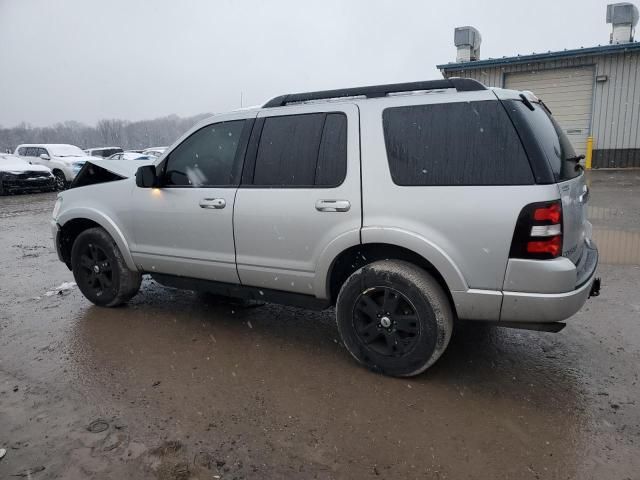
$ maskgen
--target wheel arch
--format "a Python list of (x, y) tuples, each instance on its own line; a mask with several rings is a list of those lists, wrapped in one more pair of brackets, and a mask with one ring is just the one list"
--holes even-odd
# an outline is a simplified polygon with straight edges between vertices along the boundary
[(451, 293), (461, 280), (456, 278), (447, 278), (433, 262), (418, 253), (406, 247), (387, 243), (377, 242), (354, 245), (342, 251), (334, 260), (328, 272), (327, 280), (328, 292), (331, 304), (335, 304), (340, 289), (350, 275), (364, 266), (380, 260), (403, 260), (418, 266), (431, 274), (442, 287), (449, 299), (452, 308), (455, 313), (455, 305)]
[(102, 213), (92, 209), (82, 208), (84, 209), (75, 209), (67, 211), (60, 215), (58, 222), (60, 229), (56, 241), (62, 257), (66, 264), (70, 266), (71, 249), (75, 240), (80, 233), (90, 228), (99, 227), (103, 228), (113, 239), (118, 247), (123, 257), (128, 268), (135, 271), (138, 270), (129, 249), (127, 240), (122, 232), (112, 219)]

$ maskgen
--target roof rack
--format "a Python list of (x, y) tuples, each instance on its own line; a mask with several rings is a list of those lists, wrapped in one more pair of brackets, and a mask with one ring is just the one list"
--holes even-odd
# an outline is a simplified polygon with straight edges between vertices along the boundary
[(281, 107), (291, 103), (297, 103), (309, 101), (328, 99), (347, 97), (357, 97), (376, 98), (383, 97), (391, 93), (408, 92), (415, 91), (445, 89), (455, 88), (458, 92), (467, 91), (474, 91), (487, 90), (483, 84), (476, 80), (468, 78), (453, 78), (445, 79), (403, 83), (369, 86), (311, 92), (281, 95), (273, 98), (263, 105), (263, 108)]

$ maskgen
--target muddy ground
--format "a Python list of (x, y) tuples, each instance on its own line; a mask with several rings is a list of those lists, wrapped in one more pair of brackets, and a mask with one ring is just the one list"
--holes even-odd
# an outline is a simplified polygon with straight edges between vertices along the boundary
[(467, 323), (458, 325), (448, 350), (436, 365), (418, 378), (401, 380), (370, 373), (354, 363), (339, 341), (331, 312), (319, 313), (271, 305), (252, 308), (203, 301), (196, 294), (163, 288), (147, 278), (140, 293), (125, 308), (105, 309), (93, 306), (74, 288), (57, 293), (56, 287), (74, 279), (53, 250), (48, 222), (55, 195), (39, 194), (0, 197), (0, 447), (8, 451), (0, 463), (0, 478), (139, 478), (164, 479), (209, 478), (387, 478), (640, 479), (640, 172), (593, 172), (590, 212), (601, 249), (602, 296), (590, 300), (559, 334), (519, 331)]

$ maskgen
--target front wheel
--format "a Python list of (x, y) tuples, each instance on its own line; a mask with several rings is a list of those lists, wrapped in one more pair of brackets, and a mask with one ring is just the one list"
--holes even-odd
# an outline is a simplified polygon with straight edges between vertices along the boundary
[(87, 299), (99, 306), (112, 307), (125, 303), (138, 292), (141, 282), (141, 273), (129, 270), (120, 251), (112, 238), (104, 229), (98, 227), (86, 230), (77, 237), (72, 247), (71, 258), (72, 269), (77, 285)]
[(66, 178), (63, 172), (57, 169), (54, 173), (55, 181), (55, 185), (57, 190), (61, 191), (65, 190), (67, 184), (66, 182)]
[(404, 261), (385, 260), (366, 265), (351, 275), (341, 288), (336, 305), (337, 324), (342, 339), (347, 349), (357, 361), (374, 371), (393, 376), (406, 377), (420, 374), (428, 368), (443, 354), (452, 335), (454, 315), (448, 297), (437, 281), (424, 270)]

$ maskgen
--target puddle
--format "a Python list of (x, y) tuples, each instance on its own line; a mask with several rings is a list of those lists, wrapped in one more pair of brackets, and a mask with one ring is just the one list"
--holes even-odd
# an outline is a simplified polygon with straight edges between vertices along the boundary
[(619, 208), (607, 208), (592, 206), (588, 206), (588, 217), (590, 221), (597, 220), (606, 220), (620, 217), (624, 215), (623, 209)]
[(600, 228), (594, 226), (593, 232), (593, 236), (598, 247), (600, 257), (599, 260), (602, 263), (617, 265), (640, 265), (640, 232), (632, 232), (624, 230), (620, 230)]

